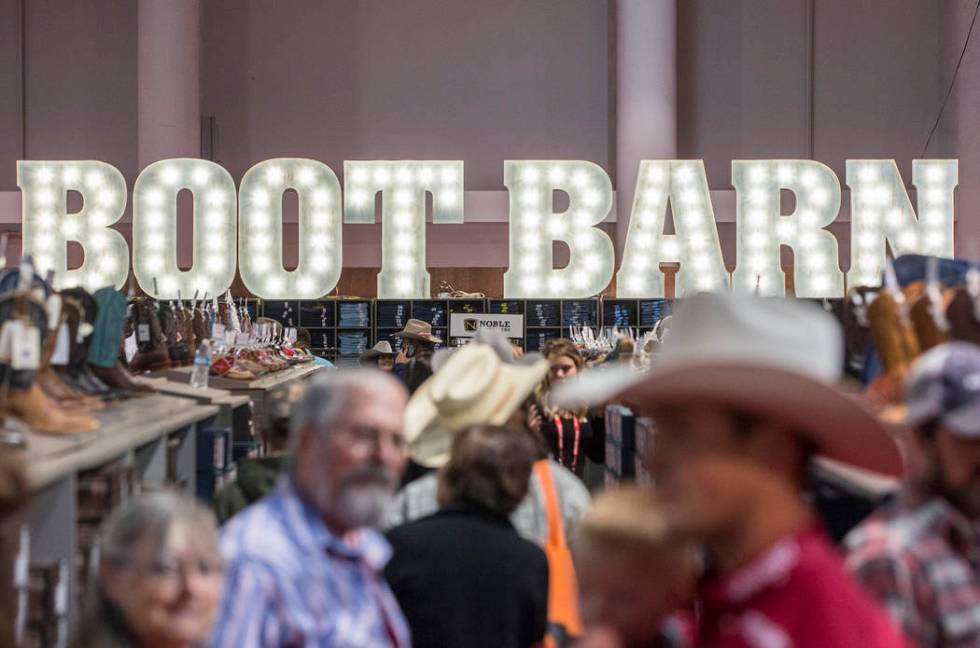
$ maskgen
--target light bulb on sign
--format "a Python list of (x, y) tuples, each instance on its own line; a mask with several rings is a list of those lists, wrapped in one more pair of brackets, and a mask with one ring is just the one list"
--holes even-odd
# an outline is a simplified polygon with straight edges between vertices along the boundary
[[(173, 158), (159, 161), (146, 167), (140, 174), (134, 186), (133, 225), (133, 247), (134, 273), (139, 284), (146, 293), (159, 299), (174, 299), (179, 296), (200, 293), (221, 294), (229, 288), (235, 275), (236, 207), (236, 193), (234, 181), (225, 169), (211, 161), (186, 158)], [(177, 194), (184, 190), (190, 191), (194, 199), (193, 224), (193, 267), (185, 272), (177, 267), (176, 235), (177, 227)], [(222, 259), (222, 270), (218, 272), (211, 270), (218, 258)]]
[(210, 169), (203, 167), (198, 167), (193, 170), (191, 176), (193, 183), (202, 187), (207, 185), (211, 176)]

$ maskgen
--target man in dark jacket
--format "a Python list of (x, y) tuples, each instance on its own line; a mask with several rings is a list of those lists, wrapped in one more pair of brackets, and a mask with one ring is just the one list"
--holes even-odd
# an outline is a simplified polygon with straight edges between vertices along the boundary
[(303, 388), (302, 383), (296, 383), (270, 395), (267, 404), (269, 411), (269, 420), (267, 428), (267, 440), (268, 454), (263, 457), (240, 457), (237, 462), (237, 476), (235, 481), (225, 486), (214, 495), (213, 507), (219, 524), (223, 524), (240, 511), (263, 497), (273, 489), (279, 475), (288, 465), (290, 458), (288, 450), (289, 424), (292, 407), (302, 394)]
[(519, 536), (508, 518), (527, 493), (535, 451), (526, 433), (483, 425), (463, 431), (454, 439), (450, 460), (440, 473), (439, 498), (443, 508), (433, 515), (391, 530), (388, 537), (395, 553), (384, 573), (409, 623), (415, 648), (528, 648), (542, 642), (547, 624), (548, 560), (540, 548)]

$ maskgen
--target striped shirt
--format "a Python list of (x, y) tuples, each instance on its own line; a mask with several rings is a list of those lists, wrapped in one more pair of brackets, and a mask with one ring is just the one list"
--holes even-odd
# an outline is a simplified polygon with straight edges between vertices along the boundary
[(374, 530), (361, 530), (341, 538), (332, 534), (315, 510), (300, 498), (290, 476), (283, 475), (272, 493), (230, 520), (221, 533), (221, 551), (227, 563), (225, 590), (211, 646), (240, 648), (290, 646), (333, 648), (402, 648), (411, 645), (406, 622), (382, 575), (391, 554), (390, 545)]
[(909, 494), (887, 504), (853, 531), (845, 540), (849, 551), (848, 566), (888, 610), (893, 617), (919, 646), (980, 646), (980, 528), (973, 525), (945, 500), (938, 497), (919, 502)]

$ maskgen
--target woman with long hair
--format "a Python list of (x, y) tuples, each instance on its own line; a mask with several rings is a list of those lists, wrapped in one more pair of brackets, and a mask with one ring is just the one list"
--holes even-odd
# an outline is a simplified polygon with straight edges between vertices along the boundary
[(559, 407), (551, 403), (550, 395), (557, 385), (578, 375), (585, 367), (584, 359), (573, 343), (566, 339), (556, 339), (548, 342), (542, 351), (550, 364), (549, 371), (541, 387), (537, 402), (529, 408), (529, 427), (545, 440), (553, 458), (581, 478), (585, 475), (586, 458), (602, 466), (605, 459), (605, 440), (603, 422), (592, 415), (585, 406), (575, 408)]

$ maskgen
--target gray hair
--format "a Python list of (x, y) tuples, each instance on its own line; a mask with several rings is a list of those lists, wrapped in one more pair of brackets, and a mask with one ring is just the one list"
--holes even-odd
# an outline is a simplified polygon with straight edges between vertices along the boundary
[(161, 550), (168, 531), (175, 522), (186, 523), (195, 529), (197, 537), (203, 537), (197, 533), (209, 533), (217, 544), (217, 526), (214, 516), (210, 511), (188, 496), (172, 491), (165, 490), (139, 496), (128, 501), (111, 514), (102, 529), (99, 553), (102, 561), (114, 565), (125, 565), (131, 562), (145, 542), (154, 542)]
[(309, 428), (319, 431), (329, 430), (342, 414), (348, 410), (354, 397), (354, 392), (361, 391), (378, 394), (387, 389), (405, 390), (399, 382), (385, 373), (373, 369), (353, 368), (329, 372), (310, 381), (293, 411), (291, 419), (291, 443), (294, 447), (300, 431)]

